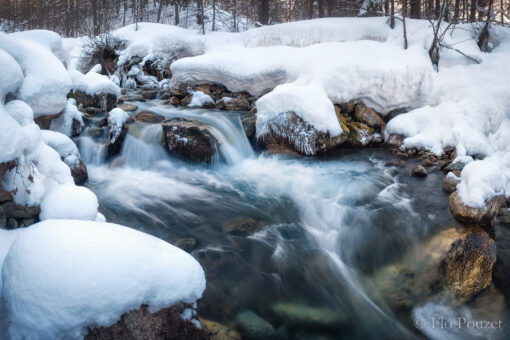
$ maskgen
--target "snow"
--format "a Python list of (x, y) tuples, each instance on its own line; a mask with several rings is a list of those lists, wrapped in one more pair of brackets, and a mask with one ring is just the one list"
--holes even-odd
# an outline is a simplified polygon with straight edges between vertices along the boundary
[(201, 91), (193, 91), (192, 94), (192, 98), (188, 106), (193, 107), (200, 107), (206, 105), (204, 104), (212, 103), (214, 102), (212, 98), (208, 95)]
[(12, 37), (19, 38), (32, 41), (32, 42), (36, 43), (45, 48), (57, 57), (61, 62), (66, 63), (69, 57), (68, 51), (64, 48), (63, 41), (59, 34), (52, 31), (44, 30), (31, 30), (29, 31), (25, 31), (12, 33)]
[(111, 134), (111, 143), (114, 143), (121, 133), (122, 129), (122, 127), (125, 122), (129, 117), (129, 115), (123, 110), (119, 108), (114, 108), (109, 114), (108, 118), (108, 122), (109, 130)]
[(41, 130), (42, 137), (45, 143), (56, 151), (57, 151), (60, 156), (65, 163), (70, 167), (76, 166), (81, 158), (79, 153), (78, 148), (74, 142), (68, 137), (62, 133), (49, 130)]
[(76, 105), (76, 100), (72, 98), (68, 98), (66, 106), (62, 114), (56, 119), (52, 120), (50, 127), (50, 130), (56, 131), (61, 133), (69, 137), (72, 135), (73, 125), (73, 121), (77, 121), (82, 127), (84, 124), (83, 119), (83, 115), (78, 109)]
[(23, 34), (16, 34), (8, 35), (0, 32), (0, 49), (5, 51), (16, 61), (23, 72), (24, 78), (17, 93), (17, 98), (24, 101), (32, 107), (35, 116), (59, 114), (64, 108), (67, 101), (67, 95), (71, 88), (71, 81), (66, 69), (60, 60), (46, 47), (41, 43), (37, 43), (30, 39), (23, 37)]
[(98, 200), (95, 194), (87, 188), (71, 185), (66, 185), (57, 187), (48, 193), (41, 204), (40, 220), (59, 219), (70, 219), (95, 221), (98, 214)]
[(125, 312), (139, 308), (143, 304), (149, 304), (151, 313), (179, 302), (193, 303), (200, 297), (205, 288), (205, 276), (200, 264), (187, 253), (155, 237), (116, 224), (69, 220), (47, 220), (21, 231), (11, 246), (4, 263), (2, 274), (4, 284), (3, 291), (11, 322), (9, 333), (14, 338), (42, 339), (71, 338), (83, 336), (89, 326), (93, 327), (111, 325)]
[(101, 69), (94, 68), (87, 73), (88, 74), (83, 74), (76, 70), (70, 70), (69, 74), (72, 80), (73, 89), (81, 91), (89, 95), (106, 94), (113, 94), (119, 96), (120, 94), (120, 88), (113, 82), (107, 77), (101, 74), (97, 73), (101, 71)]

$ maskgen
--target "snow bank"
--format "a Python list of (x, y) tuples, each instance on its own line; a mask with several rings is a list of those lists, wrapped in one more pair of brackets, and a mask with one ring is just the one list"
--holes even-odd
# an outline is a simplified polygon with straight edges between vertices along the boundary
[(91, 96), (99, 94), (114, 94), (118, 96), (120, 95), (120, 88), (113, 82), (107, 77), (101, 74), (97, 73), (101, 71), (101, 69), (97, 70), (98, 69), (94, 68), (86, 74), (83, 74), (75, 69), (68, 72), (72, 80), (73, 89), (81, 91)]
[(116, 108), (111, 111), (110, 112), (108, 116), (108, 123), (109, 129), (111, 136), (111, 143), (114, 143), (121, 133), (122, 129), (122, 127), (125, 122), (129, 117), (129, 115), (123, 110), (119, 108)]
[(78, 163), (81, 158), (78, 148), (74, 142), (68, 137), (62, 133), (49, 130), (41, 130), (42, 137), (45, 143), (56, 151), (57, 151), (60, 156), (69, 167), (73, 167)]
[(17, 98), (24, 101), (32, 107), (35, 116), (57, 114), (63, 110), (67, 101), (67, 95), (70, 91), (71, 87), (71, 81), (66, 69), (60, 60), (46, 47), (29, 39), (23, 38), (23, 34), (16, 34), (8, 35), (0, 32), (0, 49), (5, 51), (16, 61), (23, 72), (24, 78), (17, 92)]
[(95, 194), (87, 188), (71, 185), (67, 186), (61, 186), (57, 187), (48, 193), (41, 204), (40, 220), (57, 219), (64, 219), (87, 220), (94, 221), (98, 214), (98, 200)]
[(3, 292), (11, 322), (9, 332), (12, 338), (47, 339), (79, 337), (85, 335), (87, 327), (112, 325), (125, 312), (139, 308), (141, 304), (149, 304), (151, 313), (179, 302), (193, 303), (200, 297), (205, 288), (205, 278), (203, 270), (197, 261), (187, 253), (157, 238), (122, 226), (105, 223), (65, 220), (48, 220), (21, 231), (10, 247), (2, 269)]
[(136, 56), (143, 58), (145, 63), (146, 60), (156, 60), (164, 66), (168, 66), (174, 60), (183, 56), (198, 55), (204, 52), (204, 45), (203, 38), (195, 32), (174, 26), (151, 23), (140, 23), (124, 27), (113, 32), (112, 37), (121, 41), (126, 45), (125, 49), (120, 51), (120, 55), (118, 65), (122, 65), (131, 59), (131, 57)]

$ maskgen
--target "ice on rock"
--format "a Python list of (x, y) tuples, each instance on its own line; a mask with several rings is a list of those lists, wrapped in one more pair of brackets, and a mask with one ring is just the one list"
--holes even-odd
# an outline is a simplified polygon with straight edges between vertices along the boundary
[(95, 221), (98, 214), (98, 200), (95, 194), (87, 188), (71, 185), (63, 185), (55, 188), (46, 195), (41, 204), (40, 220), (59, 219), (71, 219)]
[(116, 108), (111, 111), (110, 112), (108, 118), (108, 125), (110, 130), (111, 136), (111, 143), (114, 143), (121, 133), (122, 129), (122, 127), (125, 122), (129, 117), (129, 115), (123, 110), (119, 108)]
[(106, 326), (116, 322), (123, 313), (139, 308), (143, 304), (148, 304), (151, 313), (179, 302), (193, 303), (202, 296), (205, 286), (204, 270), (193, 257), (181, 250), (159, 239), (132, 229), (113, 224), (87, 221), (65, 220), (47, 220), (22, 230), (11, 245), (2, 269), (3, 293), (11, 323), (9, 331), (12, 338), (43, 339), (65, 339), (82, 337), (89, 327)]
[(22, 35), (0, 33), (0, 49), (5, 51), (16, 61), (23, 72), (24, 78), (17, 92), (17, 98), (25, 102), (32, 107), (35, 116), (59, 114), (64, 108), (67, 101), (67, 95), (71, 88), (71, 81), (67, 71), (61, 61), (46, 47), (29, 39), (25, 39)]

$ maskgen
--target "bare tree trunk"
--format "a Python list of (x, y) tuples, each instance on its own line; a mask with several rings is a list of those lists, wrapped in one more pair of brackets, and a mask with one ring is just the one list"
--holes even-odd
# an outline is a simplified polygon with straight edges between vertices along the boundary
[(91, 0), (92, 9), (93, 27), (93, 35), (95, 36), (99, 35), (99, 26), (97, 12), (97, 0)]
[(501, 21), (501, 25), (505, 24), (504, 23), (504, 10), (505, 12), (504, 5), (504, 1), (502, 0), (500, 0), (500, 9)]
[(459, 14), (460, 0), (455, 0), (454, 10), (453, 23), (456, 24), (458, 23)]
[[(314, 15), (314, 0), (309, 0), (309, 11), (308, 15), (309, 19), (313, 19)], [(262, 1), (264, 0), (260, 0)]]
[(403, 0), (403, 6), (402, 10), (403, 10), (402, 16), (403, 26), (403, 35), (404, 45), (404, 49), (408, 49), (407, 32), (406, 27), (406, 23), (405, 19), (407, 14), (407, 0)]
[(233, 16), (234, 32), (236, 32), (238, 31), (237, 14), (237, 1), (235, 0), (233, 2), (234, 7), (233, 10)]
[(179, 25), (180, 20), (179, 15), (179, 4), (177, 0), (174, 0), (174, 4), (175, 20), (175, 24), (176, 26)]
[(320, 18), (324, 18), (325, 14), (324, 9), (324, 0), (318, 0), (319, 10), (319, 16)]
[(410, 0), (410, 18), (417, 19), (419, 19), (421, 16), (421, 1), (419, 0)]
[(258, 20), (261, 24), (266, 25), (269, 23), (269, 0), (260, 0), (259, 2), (258, 15)]
[(157, 18), (156, 22), (159, 23), (160, 21), (162, 10), (163, 4), (163, 0), (159, 0), (159, 5), (157, 14)]
[(395, 26), (395, 0), (391, 0), (391, 4), (390, 9), (391, 9), (390, 26), (393, 30)]
[[(440, 0), (436, 0), (435, 5), (435, 19), (438, 20), (439, 20), (441, 9), (441, 4)], [(472, 0), (475, 1), (477, 0)]]
[[(328, 6), (328, 17), (332, 17), (333, 15), (333, 10), (335, 3), (335, 1), (333, 0), (328, 0), (327, 4)], [(387, 0), (385, 3), (387, 4)]]
[(213, 12), (212, 21), (212, 31), (215, 31), (216, 27), (215, 28), (216, 14), (216, 0), (213, 0), (212, 7)]
[(470, 15), (470, 22), (475, 22), (476, 20), (476, 16), (477, 0), (471, 0)]

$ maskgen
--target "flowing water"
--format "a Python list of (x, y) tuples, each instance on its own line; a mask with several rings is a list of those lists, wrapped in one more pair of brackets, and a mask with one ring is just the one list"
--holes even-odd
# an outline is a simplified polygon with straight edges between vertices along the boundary
[(377, 270), (399, 259), (423, 239), (438, 229), (455, 223), (448, 212), (447, 196), (440, 193), (441, 174), (432, 173), (425, 180), (410, 178), (408, 168), (386, 167), (385, 163), (390, 159), (384, 150), (376, 149), (343, 152), (320, 158), (297, 158), (256, 153), (245, 136), (238, 113), (174, 109), (149, 103), (138, 103), (141, 109), (150, 109), (167, 117), (189, 117), (206, 123), (221, 144), (218, 157), (212, 165), (191, 164), (170, 156), (162, 146), (162, 130), (159, 124), (135, 125), (131, 127), (120, 155), (107, 163), (104, 156), (104, 136), (87, 137), (87, 130), (79, 140), (80, 151), (89, 168), (89, 186), (100, 199), (100, 209), (108, 221), (132, 227), (173, 243), (187, 243), (206, 273), (207, 288), (198, 306), (200, 316), (233, 326), (240, 312), (251, 310), (272, 324), (280, 338), (295, 339), (337, 338), (362, 339), (370, 338), (385, 339), (422, 337), (413, 327), (411, 310), (392, 310), (370, 278)]

